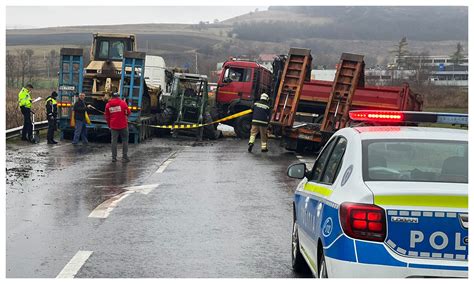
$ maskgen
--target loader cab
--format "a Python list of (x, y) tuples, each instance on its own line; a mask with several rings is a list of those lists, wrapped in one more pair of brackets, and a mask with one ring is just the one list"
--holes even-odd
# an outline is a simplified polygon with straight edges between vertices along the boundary
[(127, 51), (136, 51), (135, 35), (107, 34), (103, 34), (95, 33), (94, 36), (92, 50), (92, 56), (93, 60), (98, 61), (122, 61), (124, 52)]

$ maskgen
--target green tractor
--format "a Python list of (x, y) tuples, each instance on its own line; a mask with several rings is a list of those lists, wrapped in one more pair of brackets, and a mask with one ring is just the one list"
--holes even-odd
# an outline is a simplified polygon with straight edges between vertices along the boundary
[(213, 124), (202, 127), (195, 128), (194, 125), (212, 122), (212, 118), (210, 112), (208, 93), (208, 81), (205, 75), (181, 73), (175, 73), (170, 76), (169, 84), (171, 85), (170, 92), (163, 93), (160, 98), (161, 109), (163, 110), (159, 118), (159, 124), (166, 125), (179, 125), (181, 126), (170, 131), (175, 138), (179, 134), (194, 134), (200, 142), (203, 137), (213, 140), (219, 138), (221, 132), (217, 129), (217, 125)]

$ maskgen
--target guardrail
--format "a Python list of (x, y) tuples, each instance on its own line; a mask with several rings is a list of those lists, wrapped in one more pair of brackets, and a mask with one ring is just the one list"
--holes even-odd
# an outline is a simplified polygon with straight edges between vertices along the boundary
[[(6, 139), (8, 139), (16, 137), (21, 135), (21, 133), (23, 126), (19, 126), (21, 127), (18, 127), (6, 130)], [(35, 125), (35, 131), (39, 131), (45, 129), (47, 129), (48, 125), (48, 121), (42, 121), (40, 122), (36, 122)]]

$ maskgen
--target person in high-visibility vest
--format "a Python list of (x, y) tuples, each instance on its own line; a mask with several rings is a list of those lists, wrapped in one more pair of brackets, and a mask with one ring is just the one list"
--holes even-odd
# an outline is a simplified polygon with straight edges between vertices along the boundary
[(34, 87), (30, 84), (28, 84), (22, 88), (18, 95), (18, 103), (22, 114), (24, 119), (24, 121), (21, 140), (33, 142), (32, 139), (33, 138), (32, 133), (31, 109), (32, 104), (31, 91)]
[(48, 123), (47, 142), (49, 144), (55, 144), (59, 143), (54, 140), (54, 131), (57, 130), (57, 104), (56, 97), (57, 99), (57, 94), (54, 90), (46, 100), (46, 111)]
[(269, 123), (271, 111), (269, 104), (269, 97), (265, 92), (261, 96), (259, 101), (255, 103), (252, 107), (253, 112), (252, 119), (252, 125), (250, 133), (250, 137), (248, 145), (248, 152), (251, 152), (254, 145), (257, 134), (260, 133), (261, 143), (261, 152), (268, 152), (267, 141), (268, 140), (267, 135), (267, 128)]

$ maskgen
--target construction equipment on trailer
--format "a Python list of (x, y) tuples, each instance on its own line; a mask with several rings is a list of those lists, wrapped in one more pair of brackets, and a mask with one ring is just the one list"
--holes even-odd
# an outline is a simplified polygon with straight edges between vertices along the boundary
[(308, 75), (311, 71), (311, 64), (312, 60), (311, 51), (308, 49), (290, 48), (290, 49), (284, 68), (279, 85), (277, 94), (275, 98), (273, 111), (270, 122), (273, 126), (275, 131), (283, 134), (286, 128), (291, 127), (293, 124), (303, 86), (305, 80), (309, 80)]
[[(120, 85), (122, 65), (125, 52), (133, 51), (137, 51), (136, 36), (131, 34), (94, 33), (91, 51), (91, 62), (85, 67), (84, 76), (84, 82), (83, 91), (86, 95), (85, 101), (99, 111), (92, 111), (92, 114), (99, 114), (105, 110), (105, 105), (111, 97), (112, 93), (119, 91)], [(155, 113), (159, 111), (158, 104), (158, 99), (161, 89), (153, 86), (148, 87), (146, 83), (143, 90), (144, 94), (142, 100), (142, 112), (147, 114), (150, 113)], [(153, 78), (147, 78), (147, 81), (154, 82)]]
[(349, 117), (348, 118), (349, 111), (352, 105), (352, 100), (357, 87), (364, 87), (365, 83), (364, 76), (364, 63), (362, 55), (343, 53), (339, 62), (331, 93), (328, 102), (320, 129), (322, 136), (323, 143), (328, 140), (333, 133), (337, 130), (345, 127)]
[[(128, 92), (120, 96), (127, 99), (132, 112), (130, 119), (130, 133), (134, 135), (135, 144), (151, 136), (152, 132), (146, 125), (156, 122), (156, 117), (160, 111), (159, 104), (159, 97), (163, 90), (165, 74), (165, 64), (163, 58), (156, 56), (147, 56), (143, 53), (136, 53), (136, 36), (128, 34), (114, 34), (94, 33), (91, 51), (91, 62), (84, 68), (82, 49), (76, 49), (66, 48), (61, 51), (61, 65), (59, 77), (59, 104), (61, 137), (72, 130), (69, 125), (70, 123), (71, 107), (74, 103), (74, 97), (81, 92), (85, 93), (85, 103), (92, 106), (88, 110), (92, 123), (88, 125), (89, 133), (108, 134), (108, 127), (103, 116), (105, 106), (113, 92)], [(145, 57), (150, 60), (150, 70), (155, 72), (145, 73)], [(129, 90), (130, 85), (134, 91)]]
[[(174, 73), (171, 88), (171, 92), (163, 94), (161, 98), (161, 106), (164, 110), (158, 121), (159, 125), (168, 125), (170, 124), (182, 126), (178, 129), (173, 129), (173, 136), (183, 133), (191, 133), (195, 135), (198, 140), (202, 140), (203, 136), (212, 139), (216, 139), (220, 136), (220, 132), (215, 124), (197, 128), (191, 128), (192, 125), (212, 122), (209, 105), (208, 94), (208, 83), (207, 76), (198, 74), (178, 73)], [(186, 126), (189, 126), (187, 130)]]
[(83, 82), (83, 49), (75, 48), (61, 48), (60, 53), (60, 62), (58, 82), (58, 117), (60, 134), (61, 140), (65, 138), (65, 136), (72, 136), (73, 129), (70, 125), (70, 121), (72, 113), (73, 106), (77, 99), (77, 95), (82, 92)]
[[(265, 67), (253, 61), (237, 59), (232, 58), (224, 63), (217, 83), (217, 87), (215, 97), (215, 106), (212, 110), (212, 115), (213, 119), (222, 118), (251, 108), (254, 102), (258, 101), (262, 93), (272, 94), (272, 72)], [(227, 124), (234, 127), (235, 134), (241, 138), (248, 138), (250, 134), (251, 122), (251, 114), (225, 122)], [(269, 98), (272, 102), (274, 97)]]

